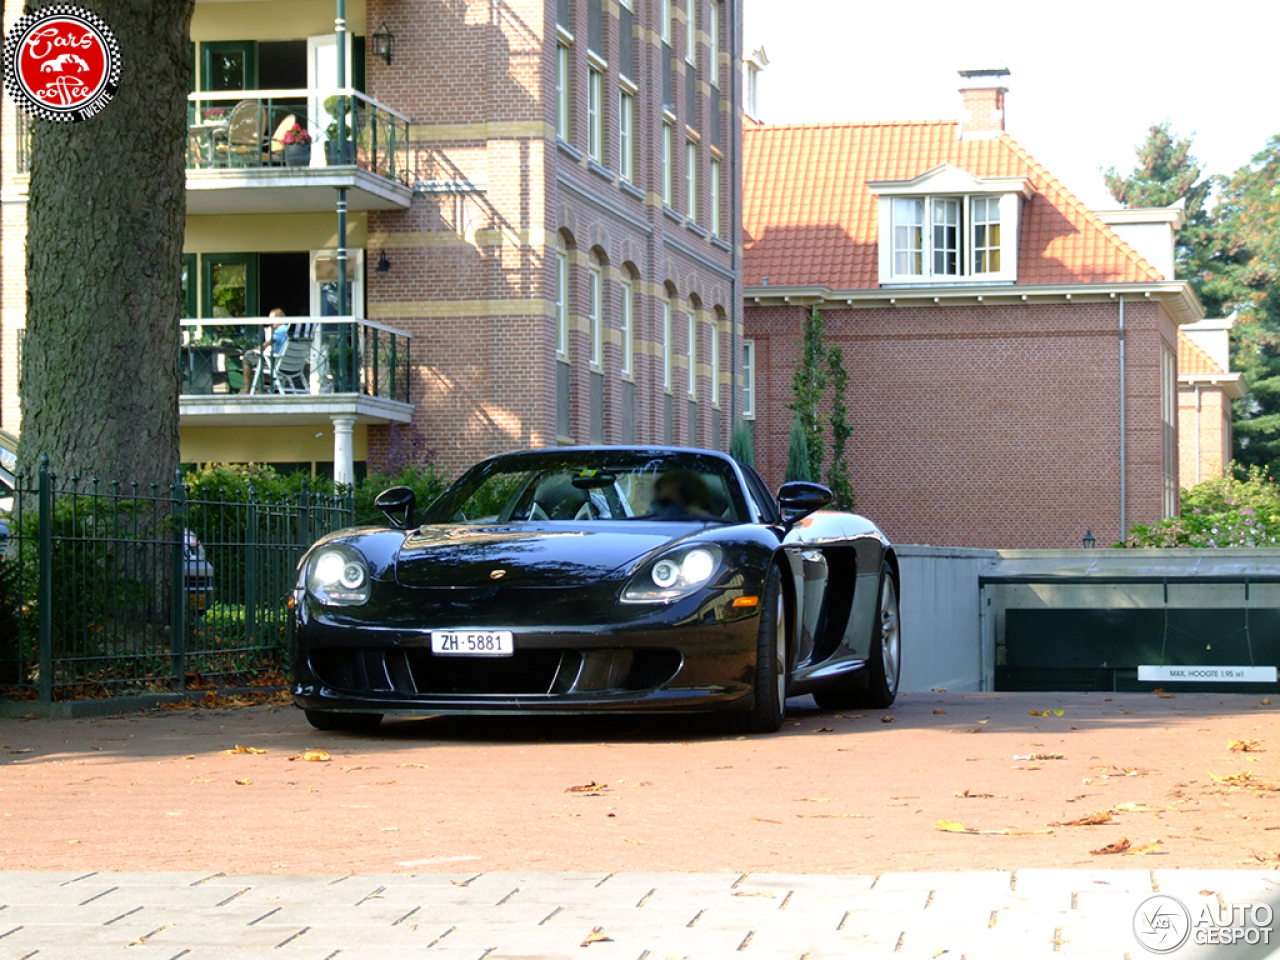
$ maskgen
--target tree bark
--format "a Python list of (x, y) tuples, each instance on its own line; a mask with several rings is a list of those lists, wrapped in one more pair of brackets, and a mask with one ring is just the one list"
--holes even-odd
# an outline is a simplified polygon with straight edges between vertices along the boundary
[(77, 0), (106, 20), (118, 39), (123, 63), (116, 98), (99, 114), (81, 123), (33, 122), (27, 249), (28, 302), (20, 391), (22, 408), (21, 467), (30, 476), (45, 452), (57, 474), (169, 485), (178, 464), (178, 362), (185, 211), (186, 100), (192, 69), (189, 35), (194, 0)]

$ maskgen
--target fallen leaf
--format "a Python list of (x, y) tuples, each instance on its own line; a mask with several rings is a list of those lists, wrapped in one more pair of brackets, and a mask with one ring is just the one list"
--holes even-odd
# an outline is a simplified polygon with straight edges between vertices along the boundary
[(1261, 704), (1264, 705), (1268, 705), (1272, 704), (1269, 698), (1265, 698), (1261, 700)]
[(625, 842), (634, 845), (643, 845), (643, 842), (639, 840), (628, 838), (624, 838)]
[(977, 798), (996, 798), (997, 795), (986, 793), (973, 793), (966, 789), (963, 793), (955, 793), (954, 796), (960, 798), (974, 799)]
[(950, 733), (957, 733), (974, 734), (983, 732), (983, 728), (979, 727), (975, 727), (973, 728), (954, 728), (949, 730)]
[(592, 781), (586, 784), (570, 786), (564, 792), (581, 793), (598, 793), (603, 790), (607, 789), (607, 784), (602, 784)]
[(833, 732), (833, 728), (829, 727), (822, 727), (817, 729), (813, 732)]
[(1130, 855), (1144, 855), (1161, 854), (1165, 853), (1162, 846), (1162, 841), (1158, 839), (1150, 843), (1131, 848), (1126, 852)]
[(349, 772), (372, 769), (372, 766), (366, 765), (352, 765), (348, 766), (344, 766), (341, 768), (344, 773)]
[[(766, 818), (752, 817), (751, 820), (757, 822), (762, 822), (776, 824), (780, 824), (780, 821)], [(635, 842), (634, 840), (629, 842)]]
[(412, 762), (407, 762), (398, 764), (399, 767), (414, 767), (419, 768), (428, 769), (428, 765), (420, 763)]
[(1217, 892), (1212, 890), (1207, 889), (1203, 889), (1198, 892), (1198, 895), (1203, 896), (1211, 896)]
[(251, 781), (247, 779), (236, 779), (235, 782), (238, 785), (250, 785)]
[(303, 761), (318, 762), (326, 762), (331, 760), (330, 755), (323, 750), (315, 749), (305, 750), (302, 756)]
[(1036, 753), (1027, 755), (1014, 755), (1013, 759), (1016, 761), (1031, 761), (1060, 760), (1065, 759), (1063, 754), (1059, 753)]
[(225, 754), (251, 754), (258, 755), (267, 753), (264, 749), (243, 746), (238, 744), (232, 749), (221, 751)]
[(773, 898), (774, 894), (769, 891), (735, 891), (732, 895), (736, 897), (762, 897)]
[(831, 798), (802, 797), (796, 799), (796, 802), (826, 803), (831, 802)]
[(1130, 843), (1125, 837), (1118, 841), (1108, 844), (1103, 847), (1089, 851), (1091, 855), (1105, 855), (1125, 853), (1130, 847)]
[(1244, 783), (1252, 780), (1252, 773), (1247, 771), (1223, 775), (1219, 775), (1209, 771), (1211, 777), (1217, 782), (1230, 784), (1239, 783)]
[(894, 715), (888, 715), (886, 716), (882, 716), (880, 719), (882, 723), (890, 723), (894, 721)]
[(1008, 828), (993, 830), (983, 830), (966, 827), (957, 821), (945, 819), (939, 819), (935, 825), (935, 829), (940, 831), (976, 835), (988, 835), (1015, 836), (1041, 834), (1049, 834), (1054, 832), (1050, 829), (1042, 829), (1024, 830), (1016, 828)]
[(1110, 811), (1102, 811), (1067, 822), (1055, 822), (1051, 826), (1082, 826), (1104, 824), (1112, 821), (1112, 816)]
[(1233, 740), (1228, 745), (1229, 750), (1235, 752), (1255, 752), (1261, 749), (1260, 745), (1261, 741), (1257, 739), (1244, 739), (1240, 740)]
[(601, 927), (595, 927), (582, 942), (581, 947), (587, 947), (594, 943), (612, 941), (612, 938), (604, 934)]
[(941, 709), (936, 709), (932, 711), (936, 715), (941, 715), (946, 713), (946, 711)]

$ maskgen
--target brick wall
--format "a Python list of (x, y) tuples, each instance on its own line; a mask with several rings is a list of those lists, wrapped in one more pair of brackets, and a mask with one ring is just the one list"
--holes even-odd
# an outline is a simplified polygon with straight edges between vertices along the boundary
[[(874, 519), (894, 541), (992, 548), (1064, 548), (1078, 546), (1087, 528), (1107, 544), (1121, 539), (1118, 328), (1116, 303), (1076, 303), (822, 310), (827, 340), (841, 345), (850, 377), (849, 408), (853, 431), (849, 459), (859, 511)], [(1158, 304), (1146, 300), (1126, 305), (1127, 524), (1153, 521), (1162, 515), (1163, 473), (1160, 407), (1160, 345), (1175, 343), (1173, 323)], [(780, 484), (786, 467), (793, 371), (799, 358), (803, 313), (800, 307), (748, 307), (745, 334), (757, 344), (757, 466), (772, 488)]]
[(1179, 480), (1181, 487), (1188, 488), (1200, 482), (1221, 476), (1231, 459), (1231, 423), (1232, 415), (1231, 400), (1221, 388), (1209, 385), (1196, 386), (1180, 384), (1178, 392), (1179, 440), (1180, 467)]

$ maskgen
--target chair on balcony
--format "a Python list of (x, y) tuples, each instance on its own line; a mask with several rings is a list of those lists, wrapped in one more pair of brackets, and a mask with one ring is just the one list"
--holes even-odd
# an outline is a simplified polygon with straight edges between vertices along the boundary
[(285, 116), (275, 129), (268, 141), (268, 149), (271, 164), (283, 164), (285, 151), (284, 135), (297, 123), (296, 115), (291, 113)]
[(270, 162), (270, 143), (265, 131), (266, 113), (259, 101), (247, 100), (236, 105), (229, 115), (225, 131), (221, 131), (221, 140), (215, 144), (215, 150), (231, 165), (261, 165), (265, 162)]
[[(313, 340), (311, 336), (301, 337), (290, 335), (285, 342), (284, 346), (274, 358), (271, 367), (272, 389), (278, 394), (305, 394), (310, 392), (310, 386), (307, 374), (307, 366), (311, 358)], [(315, 325), (307, 325), (313, 329)]]

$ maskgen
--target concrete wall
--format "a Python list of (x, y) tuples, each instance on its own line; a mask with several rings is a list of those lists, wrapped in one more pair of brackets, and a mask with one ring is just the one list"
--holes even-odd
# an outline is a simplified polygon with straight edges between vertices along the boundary
[(895, 547), (899, 560), (901, 577), (900, 601), (903, 651), (903, 669), (900, 688), (904, 693), (921, 692), (942, 688), (952, 692), (991, 690), (994, 684), (993, 661), (985, 647), (979, 605), (979, 576), (1000, 559), (997, 551), (987, 550), (907, 545)]

